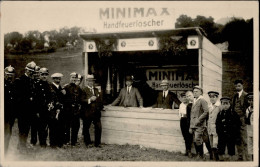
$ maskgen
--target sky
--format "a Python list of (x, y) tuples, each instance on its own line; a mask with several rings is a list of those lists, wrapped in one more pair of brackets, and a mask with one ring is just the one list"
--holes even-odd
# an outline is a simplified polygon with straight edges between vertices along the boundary
[(196, 1), (198, 2), (190, 1), (157, 1), (149, 2), (141, 1), (143, 2), (133, 1), (109, 2), (103, 1), (99, 2), (77, 1), (79, 2), (71, 1), (58, 1), (54, 2), (48, 1), (6, 1), (1, 3), (1, 30), (4, 34), (10, 32), (17, 31), (21, 33), (24, 33), (30, 30), (38, 30), (41, 32), (61, 28), (66, 26), (71, 27), (75, 26), (82, 27), (86, 29), (90, 29), (94, 28), (100, 30), (99, 9), (100, 7), (105, 8), (118, 7), (122, 8), (135, 7), (139, 8), (143, 7), (148, 8), (152, 7), (156, 8), (165, 7), (173, 9), (173, 15), (174, 19), (178, 18), (181, 14), (185, 14), (193, 18), (194, 18), (198, 15), (206, 16), (207, 17), (212, 16), (215, 22), (221, 18), (230, 17), (241, 17), (245, 19), (256, 18), (258, 17), (258, 1), (215, 1), (211, 2), (207, 1)]

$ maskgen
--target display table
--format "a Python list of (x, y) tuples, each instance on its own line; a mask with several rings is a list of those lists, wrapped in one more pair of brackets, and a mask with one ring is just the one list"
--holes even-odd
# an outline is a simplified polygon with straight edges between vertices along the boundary
[(185, 149), (184, 140), (181, 133), (180, 124), (180, 119), (178, 115), (178, 110), (167, 109), (151, 108), (124, 107), (112, 106), (105, 106), (102, 115), (102, 143), (111, 144), (122, 144), (139, 145), (142, 147), (146, 147), (159, 149), (184, 153)]

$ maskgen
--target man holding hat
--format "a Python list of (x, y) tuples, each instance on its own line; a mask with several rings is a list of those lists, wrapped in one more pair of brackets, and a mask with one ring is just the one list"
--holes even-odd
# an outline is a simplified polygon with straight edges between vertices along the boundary
[(18, 118), (19, 138), (18, 149), (23, 152), (25, 151), (26, 153), (27, 149), (26, 145), (28, 136), (30, 128), (32, 122), (33, 116), (35, 113), (35, 109), (34, 105), (35, 101), (35, 90), (33, 78), (34, 71), (36, 66), (35, 62), (31, 61), (33, 62), (28, 63), (25, 68), (25, 74), (23, 75), (15, 81), (15, 86), (17, 91), (17, 95), (19, 108), (20, 110), (16, 113), (18, 113)]
[(155, 108), (161, 108), (166, 109), (179, 108), (179, 106), (181, 103), (179, 99), (178, 99), (176, 94), (172, 92), (169, 91), (169, 83), (167, 79), (166, 80), (162, 80), (161, 84), (159, 85), (162, 87), (163, 91), (161, 92), (159, 92), (156, 102), (153, 106)]
[(120, 105), (118, 106), (131, 107), (138, 107), (138, 103), (139, 105), (139, 107), (143, 107), (143, 100), (138, 89), (132, 86), (133, 82), (133, 80), (131, 76), (126, 76), (126, 87), (122, 88), (119, 94), (119, 95), (114, 101), (111, 105), (114, 106), (118, 104)]
[(248, 160), (247, 141), (247, 128), (245, 123), (246, 115), (246, 109), (248, 105), (246, 98), (247, 93), (243, 90), (243, 81), (239, 79), (234, 82), (235, 88), (237, 92), (234, 94), (233, 99), (233, 111), (237, 113), (239, 115), (241, 123), (240, 132), (240, 138), (239, 136), (240, 141), (238, 140), (236, 144), (237, 149), (238, 153), (238, 159), (239, 161)]
[(35, 127), (34, 131), (32, 126), (31, 135), (31, 143), (35, 145), (37, 142), (37, 132), (38, 134), (40, 145), (41, 147), (45, 147), (47, 146), (46, 142), (47, 136), (48, 112), (48, 107), (49, 103), (51, 103), (52, 96), (50, 88), (50, 84), (49, 84), (47, 79), (49, 74), (49, 72), (47, 68), (43, 67), (44, 68), (40, 68), (39, 73), (39, 79), (36, 85), (35, 84), (36, 90), (36, 100), (35, 98), (36, 103), (35, 103), (37, 108), (36, 109), (37, 114), (36, 115), (35, 119), (33, 120)]
[(83, 91), (82, 99), (83, 105), (82, 111), (83, 127), (84, 142), (86, 146), (90, 145), (91, 144), (91, 140), (89, 130), (91, 123), (93, 122), (95, 130), (95, 144), (94, 142), (95, 147), (100, 147), (101, 141), (102, 126), (101, 121), (101, 110), (103, 109), (103, 105), (102, 96), (98, 89), (94, 87), (95, 82), (94, 75), (87, 75), (86, 78), (86, 82), (87, 86), (82, 89)]
[[(194, 100), (191, 110), (190, 121), (190, 127), (189, 131), (194, 137), (195, 146), (197, 153), (197, 158), (203, 159), (203, 138), (206, 131), (206, 120), (208, 117), (209, 110), (207, 101), (202, 97), (203, 92), (202, 88), (198, 86), (196, 86), (193, 88)], [(208, 147), (209, 153), (211, 153), (211, 151)]]
[(240, 122), (239, 117), (236, 112), (232, 111), (231, 106), (231, 99), (228, 97), (223, 97), (220, 99), (221, 103), (221, 110), (218, 114), (216, 120), (216, 130), (218, 137), (218, 148), (219, 160), (223, 162), (223, 155), (225, 154), (226, 146), (228, 151), (229, 156), (231, 156), (235, 155), (235, 145), (238, 135), (239, 137), (239, 132)]
[(74, 72), (70, 74), (70, 83), (65, 86), (64, 88), (66, 92), (64, 103), (64, 116), (65, 134), (64, 144), (71, 144), (71, 146), (75, 146), (77, 142), (78, 133), (80, 126), (80, 113), (82, 96), (82, 92), (81, 88), (77, 85), (75, 84), (77, 80), (78, 76), (78, 74)]
[(14, 83), (15, 69), (10, 65), (4, 69), (4, 150), (5, 154), (7, 153), (10, 139), (12, 134), (12, 127), (13, 127), (16, 116), (16, 111), (17, 109), (15, 108), (16, 104), (16, 100), (15, 87)]
[(220, 111), (220, 105), (218, 101), (218, 99), (219, 93), (215, 91), (210, 91), (209, 90), (208, 95), (210, 99), (209, 112), (207, 131), (208, 130), (209, 139), (212, 151), (213, 159), (214, 160), (219, 160), (217, 152), (218, 138), (216, 131), (216, 120), (217, 116)]
[(252, 92), (247, 94), (247, 98), (249, 106), (246, 110), (246, 121), (245, 121), (247, 125), (247, 129), (248, 143), (247, 142), (248, 146), (248, 154), (251, 155), (252, 161), (253, 159), (253, 94)]
[(59, 73), (55, 73), (51, 75), (51, 77), (53, 80), (52, 84), (50, 84), (51, 91), (52, 97), (52, 102), (48, 105), (49, 117), (49, 124), (48, 122), (49, 127), (49, 131), (50, 145), (52, 148), (61, 147), (63, 146), (64, 132), (64, 126), (62, 122), (63, 107), (64, 103), (64, 97), (66, 93), (66, 91), (61, 87), (60, 83), (61, 79), (63, 76), (63, 74)]

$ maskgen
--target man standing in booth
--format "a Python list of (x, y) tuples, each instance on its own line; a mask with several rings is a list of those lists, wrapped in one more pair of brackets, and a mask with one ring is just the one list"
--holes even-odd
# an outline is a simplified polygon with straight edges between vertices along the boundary
[(143, 107), (143, 100), (138, 89), (132, 86), (133, 82), (133, 80), (131, 76), (126, 76), (126, 85), (127, 87), (122, 88), (119, 95), (111, 105), (114, 106), (118, 104), (119, 102), (119, 106), (130, 107), (136, 107), (138, 106), (137, 102), (139, 103), (139, 107)]
[(90, 145), (91, 144), (91, 140), (89, 130), (91, 123), (93, 122), (95, 130), (95, 144), (94, 142), (95, 147), (100, 147), (101, 141), (102, 126), (101, 121), (101, 110), (103, 109), (102, 96), (98, 89), (94, 87), (95, 81), (94, 76), (92, 75), (88, 75), (87, 74), (86, 79), (87, 86), (83, 88), (82, 97), (83, 107), (82, 111), (83, 127), (84, 142), (86, 146)]
[(151, 107), (155, 108), (161, 108), (166, 109), (179, 108), (179, 106), (181, 103), (176, 94), (172, 92), (169, 91), (169, 85), (168, 80), (162, 80), (161, 85), (160, 83), (161, 88), (162, 86), (163, 92), (159, 92), (159, 95), (158, 95), (156, 103)]

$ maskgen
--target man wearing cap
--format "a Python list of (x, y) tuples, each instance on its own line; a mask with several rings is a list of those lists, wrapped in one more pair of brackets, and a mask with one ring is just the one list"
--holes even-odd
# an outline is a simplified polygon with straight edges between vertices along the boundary
[(32, 136), (31, 143), (34, 144), (36, 144), (37, 140), (37, 132), (38, 134), (40, 145), (41, 147), (45, 147), (47, 146), (46, 141), (47, 137), (47, 133), (48, 127), (47, 128), (48, 120), (48, 106), (51, 101), (52, 97), (51, 91), (50, 89), (50, 85), (47, 79), (49, 74), (49, 72), (47, 68), (43, 67), (44, 68), (40, 68), (39, 73), (39, 79), (36, 85), (35, 84), (36, 90), (36, 100), (35, 98), (37, 108), (36, 113), (37, 111), (37, 117), (35, 117), (34, 124), (36, 125), (34, 131), (32, 126), (32, 132), (31, 130)]
[(7, 153), (10, 139), (12, 134), (12, 127), (13, 127), (16, 116), (16, 111), (17, 109), (15, 108), (16, 104), (16, 100), (15, 87), (14, 83), (15, 69), (10, 65), (4, 69), (4, 150), (5, 154)]
[[(203, 158), (203, 139), (206, 129), (206, 120), (208, 117), (209, 108), (208, 110), (208, 104), (202, 95), (203, 93), (202, 87), (196, 86), (193, 88), (194, 100), (191, 110), (190, 121), (190, 127), (189, 131), (194, 137), (195, 146), (197, 153), (197, 158)], [(211, 153), (210, 149), (209, 152)]]
[(120, 105), (118, 106), (131, 107), (143, 107), (143, 100), (138, 89), (132, 86), (133, 82), (133, 80), (131, 76), (126, 76), (126, 87), (122, 88), (119, 94), (119, 95), (114, 101), (111, 105), (114, 106), (118, 104)]
[(170, 109), (175, 108), (179, 108), (179, 106), (181, 103), (176, 94), (174, 93), (169, 91), (169, 85), (168, 80), (162, 80), (161, 84), (159, 85), (162, 87), (163, 91), (161, 92), (159, 92), (156, 102), (152, 107), (157, 108)]
[(239, 131), (240, 121), (239, 117), (236, 112), (232, 111), (231, 106), (231, 99), (228, 97), (223, 97), (220, 99), (221, 103), (221, 110), (218, 114), (216, 120), (216, 130), (218, 137), (218, 148), (219, 160), (223, 162), (223, 155), (225, 154), (226, 146), (228, 151), (229, 156), (234, 156), (235, 154), (235, 145), (236, 139), (239, 135)]
[(34, 71), (36, 66), (35, 62), (31, 62), (26, 65), (25, 72), (25, 74), (23, 75), (15, 81), (15, 85), (17, 92), (18, 103), (19, 107), (18, 116), (19, 139), (18, 148), (21, 152), (27, 152), (26, 148), (27, 149), (26, 145), (29, 132), (33, 117), (35, 113), (34, 107), (35, 97), (35, 91), (33, 77)]
[(185, 141), (186, 152), (185, 155), (191, 158), (192, 156), (191, 152), (192, 136), (189, 132), (189, 123), (187, 115), (187, 106), (189, 103), (189, 98), (186, 97), (186, 93), (184, 91), (182, 94), (181, 92), (181, 97), (182, 103), (180, 105), (179, 110), (180, 122), (180, 126), (183, 137)]
[(50, 145), (52, 148), (61, 147), (63, 146), (64, 132), (64, 126), (62, 123), (62, 118), (64, 101), (64, 97), (66, 93), (66, 91), (61, 87), (60, 83), (61, 79), (63, 76), (63, 74), (59, 73), (55, 73), (51, 75), (51, 77), (53, 80), (52, 84), (50, 84), (50, 86), (52, 97), (52, 102), (48, 105), (49, 117), (49, 121), (48, 125), (49, 127), (49, 131)]
[(79, 132), (80, 124), (80, 112), (81, 106), (82, 92), (81, 88), (77, 85), (75, 84), (78, 77), (78, 74), (74, 72), (70, 74), (70, 83), (65, 86), (64, 88), (66, 92), (64, 103), (64, 116), (65, 134), (64, 144), (71, 144), (71, 146), (75, 146), (77, 142), (78, 130)]
[(87, 86), (82, 89), (83, 91), (82, 99), (83, 105), (82, 113), (84, 142), (86, 146), (87, 146), (91, 144), (91, 140), (89, 130), (91, 123), (93, 122), (95, 130), (95, 141), (94, 143), (95, 147), (100, 147), (101, 141), (102, 126), (100, 118), (101, 118), (101, 111), (103, 108), (102, 96), (98, 89), (94, 87), (95, 81), (94, 76), (92, 75), (87, 75), (86, 78), (86, 82)]
[(251, 92), (252, 93), (248, 93), (247, 98), (249, 106), (246, 111), (246, 121), (245, 121), (247, 125), (247, 129), (248, 141), (248, 154), (251, 155), (251, 160), (253, 160), (253, 93)]
[(248, 105), (246, 98), (247, 93), (243, 90), (243, 81), (241, 80), (236, 80), (234, 83), (236, 91), (238, 91), (234, 94), (233, 99), (233, 111), (235, 111), (240, 117), (241, 124), (240, 131), (240, 135), (239, 139), (236, 144), (238, 155), (238, 160), (240, 161), (244, 160), (248, 160), (247, 141), (247, 130), (245, 122), (246, 114), (246, 109)]
[(31, 124), (31, 139), (30, 143), (34, 146), (36, 145), (37, 141), (37, 135), (39, 132), (39, 125), (40, 127), (39, 120), (39, 106), (38, 106), (36, 98), (37, 98), (37, 92), (36, 94), (37, 89), (38, 88), (36, 88), (39, 83), (40, 79), (40, 72), (39, 74), (40, 67), (36, 65), (35, 68), (34, 72), (32, 77), (33, 79), (34, 84), (33, 84), (35, 91), (35, 99), (33, 104), (34, 110), (35, 113), (31, 116), (33, 116)]
[(77, 79), (75, 83), (75, 84), (79, 86), (81, 85), (79, 84), (81, 84), (83, 80), (83, 76), (79, 74), (78, 75)]
[(220, 111), (220, 102), (219, 104), (218, 99), (219, 93), (215, 91), (209, 91), (208, 93), (209, 99), (210, 97), (209, 112), (208, 124), (207, 128), (209, 137), (210, 144), (212, 149), (213, 160), (219, 160), (217, 152), (218, 138), (216, 131), (216, 120), (217, 116)]

